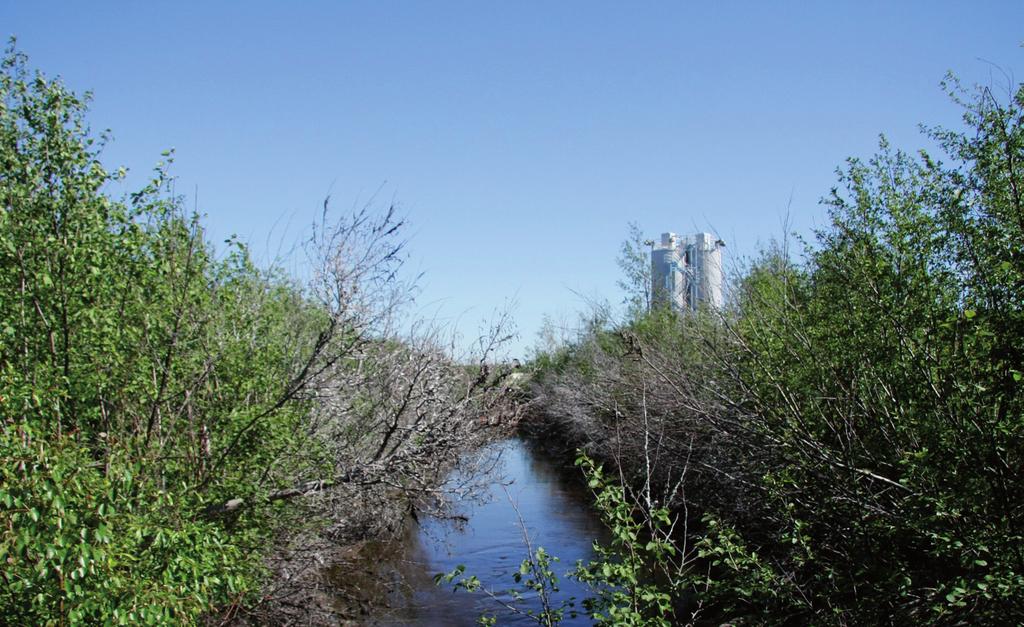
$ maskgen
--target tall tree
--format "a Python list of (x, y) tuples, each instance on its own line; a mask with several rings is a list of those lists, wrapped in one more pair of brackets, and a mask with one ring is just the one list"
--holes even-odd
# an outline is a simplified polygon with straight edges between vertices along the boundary
[(619, 254), (616, 261), (622, 273), (617, 283), (624, 293), (623, 303), (627, 308), (626, 312), (629, 319), (634, 320), (638, 318), (650, 309), (651, 287), (651, 276), (650, 243), (644, 237), (642, 230), (636, 222), (629, 222), (627, 228), (627, 237), (621, 244)]

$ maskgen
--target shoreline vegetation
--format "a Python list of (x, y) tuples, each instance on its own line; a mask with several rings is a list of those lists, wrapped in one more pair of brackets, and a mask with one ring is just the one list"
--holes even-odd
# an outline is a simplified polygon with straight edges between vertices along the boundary
[(643, 549), (644, 539), (670, 539), (672, 550), (648, 562), (643, 575), (674, 601), (668, 606), (645, 606), (635, 579), (619, 581), (618, 607), (629, 617), (602, 624), (1015, 624), (1024, 621), (1024, 123), (1024, 87), (966, 89), (950, 76), (943, 86), (963, 111), (963, 129), (924, 128), (941, 155), (897, 151), (882, 137), (877, 154), (867, 160), (849, 159), (824, 203), (830, 221), (810, 239), (775, 242), (733, 275), (727, 306), (684, 315), (642, 307), (650, 279), (638, 230), (623, 246), (621, 259), (630, 314), (622, 323), (600, 308), (585, 319), (577, 336), (548, 342), (529, 364), (532, 376), (521, 428), (567, 460), (579, 449), (620, 479), (628, 520), (643, 522), (647, 533), (614, 546), (619, 564)]
[(508, 333), (502, 317), (474, 355), (455, 358), (445, 329), (402, 322), (411, 286), (401, 280), (405, 225), (393, 207), (334, 215), (327, 204), (302, 247), (312, 274), (302, 283), (277, 266), (257, 267), (242, 242), (232, 239), (215, 250), (196, 216), (171, 191), (169, 152), (143, 189), (116, 199), (104, 191), (126, 173), (106, 171), (99, 160), (106, 135), (91, 133), (86, 118), (87, 99), (69, 92), (61, 82), (32, 71), (12, 43), (3, 55), (0, 83), (0, 405), (0, 551), (5, 561), (0, 578), (0, 613), (9, 624), (130, 624), (335, 622), (339, 620), (324, 569), (352, 543), (396, 533), (411, 505), (443, 512), (447, 502), (435, 489), (446, 472), (461, 463), (462, 451), (486, 440), (516, 417), (505, 382), (512, 369), (494, 362), (494, 353)]
[[(644, 306), (650, 276), (635, 227), (621, 257), (630, 312), (623, 321), (595, 310), (577, 336), (546, 341), (522, 369), (497, 359), (511, 332), (510, 313), (500, 314), (473, 355), (457, 355), (447, 330), (407, 320), (410, 285), (403, 280), (404, 221), (393, 207), (336, 214), (325, 204), (302, 247), (311, 275), (302, 282), (278, 265), (259, 267), (234, 237), (216, 248), (171, 186), (169, 152), (142, 189), (116, 199), (107, 191), (126, 171), (107, 171), (99, 161), (106, 136), (89, 130), (87, 100), (30, 67), (11, 41), (0, 63), (0, 417), (0, 615), (11, 624), (333, 624), (356, 617), (365, 602), (333, 584), (362, 542), (396, 536), (412, 514), (450, 515), (450, 500), (437, 488), (450, 471), (487, 480), (465, 452), (515, 428), (568, 464), (576, 459), (612, 539), (575, 575), (595, 589), (581, 607), (599, 624), (1011, 624), (1024, 619), (1024, 87), (1011, 86), (1006, 97), (946, 81), (947, 92), (963, 109), (964, 129), (925, 129), (943, 155), (902, 153), (883, 140), (875, 157), (848, 160), (825, 204), (830, 221), (807, 242), (788, 239), (770, 246), (734, 275), (725, 307), (683, 315)], [(546, 599), (538, 624), (557, 624), (561, 615), (550, 551), (533, 546), (514, 585)], [(472, 590), (472, 573), (455, 572), (441, 581)]]

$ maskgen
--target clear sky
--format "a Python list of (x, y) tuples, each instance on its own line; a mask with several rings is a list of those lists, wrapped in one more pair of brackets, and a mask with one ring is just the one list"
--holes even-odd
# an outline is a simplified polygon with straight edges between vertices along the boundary
[(760, 243), (780, 234), (788, 206), (792, 229), (806, 235), (823, 220), (819, 201), (835, 183), (834, 169), (848, 156), (870, 156), (882, 131), (898, 146), (913, 149), (926, 145), (917, 124), (957, 124), (959, 113), (937, 86), (948, 69), (970, 82), (998, 85), (1024, 65), (1024, 1), (1002, 2), (479, 2), (61, 2), (0, 0), (0, 32), (15, 35), (34, 66), (61, 76), (74, 90), (93, 90), (92, 125), (114, 130), (104, 161), (145, 175), (167, 147), (175, 148), (179, 192), (199, 191), (198, 203), (216, 240), (236, 232), (266, 257), (312, 222), (328, 192), (340, 210), (375, 198), (399, 204), (412, 223), (411, 269), (424, 272), (418, 304), (426, 314), (457, 322), (465, 336), (475, 336), (481, 319), (514, 297), (520, 336), (514, 354), (532, 345), (543, 315), (569, 320), (589, 297), (619, 302), (615, 257), (629, 221), (637, 221), (646, 233), (712, 231), (727, 240), (729, 256), (750, 255)]

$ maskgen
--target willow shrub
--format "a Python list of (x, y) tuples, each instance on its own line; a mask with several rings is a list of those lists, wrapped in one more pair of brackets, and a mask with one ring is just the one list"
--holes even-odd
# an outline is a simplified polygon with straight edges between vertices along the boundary
[[(706, 324), (704, 318), (653, 312), (613, 331), (592, 330), (552, 357), (537, 359), (534, 389), (537, 416), (594, 451), (611, 448), (630, 487), (685, 473), (686, 512), (692, 515), (686, 547), (696, 549), (688, 595), (676, 595), (697, 620), (781, 624), (1016, 624), (1024, 620), (1024, 284), (1024, 86), (1002, 99), (986, 89), (966, 91), (954, 85), (950, 91), (965, 111), (962, 130), (928, 129), (944, 156), (904, 154), (883, 141), (875, 157), (847, 162), (826, 205), (830, 220), (796, 262), (782, 247), (767, 251), (735, 284), (729, 305)], [(654, 442), (663, 475), (651, 477), (644, 433)]]
[[(306, 408), (290, 391), (297, 364), (316, 340), (317, 313), (287, 279), (255, 269), (242, 246), (229, 243), (229, 253), (217, 260), (196, 218), (189, 218), (169, 191), (165, 164), (158, 167), (148, 185), (121, 201), (105, 191), (124, 178), (124, 171), (108, 172), (98, 160), (105, 137), (92, 134), (85, 119), (87, 99), (70, 92), (61, 82), (30, 71), (12, 43), (4, 55), (0, 75), (0, 519), (0, 615), (13, 624), (181, 623), (247, 601), (262, 581), (261, 554), (275, 523), (256, 497), (318, 462), (315, 449), (297, 428)], [(230, 498), (246, 498), (255, 505), (230, 516), (211, 516), (212, 507)]]
[(802, 268), (758, 268), (741, 288), (736, 337), (742, 348), (733, 379), (753, 445), (764, 454), (747, 470), (766, 502), (758, 522), (740, 522), (728, 511), (709, 512), (702, 550), (715, 566), (706, 584), (714, 605), (735, 616), (752, 615), (761, 621), (839, 623), (937, 622), (1012, 623), (1024, 618), (1024, 508), (1024, 418), (1024, 352), (1024, 87), (1003, 103), (985, 89), (964, 98), (966, 131), (930, 130), (946, 154), (945, 164), (924, 153), (915, 158), (882, 144), (879, 153), (868, 161), (850, 160), (829, 202), (831, 225), (821, 231)]

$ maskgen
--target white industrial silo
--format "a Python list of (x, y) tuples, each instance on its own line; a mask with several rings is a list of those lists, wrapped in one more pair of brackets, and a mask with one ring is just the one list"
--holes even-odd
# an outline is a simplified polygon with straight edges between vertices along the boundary
[(652, 307), (668, 305), (673, 309), (679, 311), (685, 309), (687, 297), (687, 281), (683, 251), (680, 238), (674, 233), (669, 232), (662, 234), (660, 242), (653, 247), (651, 253), (651, 299)]
[(659, 243), (653, 245), (651, 253), (652, 272), (651, 301), (653, 307), (668, 305), (675, 311), (696, 311), (703, 303), (717, 309), (723, 306), (723, 280), (722, 249), (726, 243), (709, 233), (698, 233), (690, 238), (682, 239), (674, 233), (663, 233)]
[(708, 233), (699, 233), (694, 235), (692, 241), (688, 244), (685, 259), (689, 269), (688, 303), (690, 309), (696, 309), (702, 302), (714, 308), (721, 308), (723, 304), (723, 284), (724, 278), (721, 248), (725, 246), (723, 241)]

